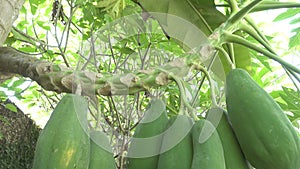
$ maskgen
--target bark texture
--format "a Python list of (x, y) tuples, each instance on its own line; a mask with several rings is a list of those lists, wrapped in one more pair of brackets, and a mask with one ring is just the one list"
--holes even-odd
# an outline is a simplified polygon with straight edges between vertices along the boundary
[(5, 41), (7, 36), (11, 29), (13, 22), (17, 19), (19, 12), (19, 11), (22, 6), (24, 2), (24, 0), (0, 0), (0, 39), (0, 46), (2, 46)]
[(14, 104), (7, 100), (6, 102), (0, 102), (0, 133), (1, 137), (0, 140), (0, 169), (31, 169), (32, 167), (34, 155), (35, 146), (39, 135), (40, 129), (35, 125), (34, 121), (25, 115), (21, 110), (17, 109), (17, 112), (13, 112), (5, 108), (5, 104)]

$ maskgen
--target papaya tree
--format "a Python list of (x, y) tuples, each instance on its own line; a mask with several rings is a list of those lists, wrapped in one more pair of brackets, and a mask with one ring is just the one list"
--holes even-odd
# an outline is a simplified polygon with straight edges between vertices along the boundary
[[(140, 124), (150, 105), (157, 99), (162, 100), (167, 118), (172, 118), (182, 115), (188, 116), (193, 122), (203, 118), (209, 120), (210, 111), (219, 110), (215, 123), (220, 122), (222, 114), (230, 117), (226, 93), (227, 75), (234, 70), (245, 70), (257, 84), (269, 93), (273, 105), (279, 105), (281, 110), (277, 120), (287, 125), (289, 130), (296, 133), (299, 128), (300, 110), (300, 77), (299, 54), (296, 50), (300, 47), (297, 15), (299, 11), (300, 3), (265, 0), (177, 0), (87, 0), (57, 0), (51, 1), (27, 0), (20, 9), (20, 13), (0, 50), (0, 73), (16, 75), (0, 85), (3, 89), (13, 92), (14, 97), (32, 107), (37, 106), (51, 112), (67, 92), (85, 97), (89, 101), (88, 127), (93, 130), (99, 130), (109, 136), (117, 166), (122, 169), (128, 165), (128, 148), (136, 131), (142, 130)], [(267, 11), (274, 15), (273, 22), (288, 21), (294, 26), (291, 36), (283, 43), (278, 41), (279, 33), (269, 33), (256, 19)], [(278, 165), (255, 162), (249, 154), (245, 154), (246, 164), (240, 164), (247, 168), (250, 164), (258, 168)], [(292, 134), (295, 141), (295, 151), (300, 151), (299, 134)], [(7, 92), (1, 92), (2, 99), (9, 97)], [(191, 126), (187, 130), (199, 131)], [(6, 21), (3, 15), (0, 19), (10, 23), (12, 20)], [(233, 124), (235, 134), (239, 133)], [(226, 149), (223, 144), (225, 157), (226, 162)], [(275, 158), (270, 161), (281, 162)], [(165, 168), (164, 162), (158, 164)], [(299, 152), (295, 152), (295, 157), (299, 156)], [(152, 136), (145, 134), (142, 138)], [(243, 153), (248, 152), (242, 147)], [(205, 128), (207, 123), (203, 122)]]

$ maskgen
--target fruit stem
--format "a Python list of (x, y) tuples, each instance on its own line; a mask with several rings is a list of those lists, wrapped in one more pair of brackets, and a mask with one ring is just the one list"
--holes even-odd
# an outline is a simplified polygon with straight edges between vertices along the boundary
[(212, 105), (213, 108), (218, 107), (219, 107), (216, 100), (216, 96), (214, 87), (212, 78), (211, 77), (209, 73), (203, 66), (199, 65), (195, 65), (195, 68), (200, 71), (201, 71), (207, 76), (209, 83), (211, 91), (211, 95)]
[(224, 49), (224, 48), (217, 46), (215, 46), (215, 49), (219, 50), (225, 57), (226, 60), (232, 69), (234, 69), (235, 66), (229, 55)]

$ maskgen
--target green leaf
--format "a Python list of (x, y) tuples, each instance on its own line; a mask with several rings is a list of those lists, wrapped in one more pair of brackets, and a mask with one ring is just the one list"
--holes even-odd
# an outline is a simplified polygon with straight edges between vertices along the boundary
[(289, 44), (289, 48), (291, 48), (296, 47), (300, 45), (300, 32), (297, 32), (295, 35), (290, 38)]
[[(149, 12), (156, 12), (174, 15), (186, 20), (197, 26), (205, 35), (209, 35), (213, 32), (210, 32), (215, 29), (227, 19), (222, 13), (217, 10), (213, 1), (209, 0), (188, 0), (190, 1), (182, 0), (175, 1), (171, 0), (151, 0), (153, 1), (145, 0), (139, 0), (138, 2), (142, 5), (145, 10)], [(179, 34), (183, 34), (183, 36), (188, 33), (185, 25), (178, 25), (178, 22), (172, 22), (172, 19), (169, 19), (170, 16), (158, 14), (153, 14), (156, 19), (163, 25), (166, 32), (171, 32)]]
[(37, 21), (36, 23), (42, 28), (46, 30), (49, 30), (50, 32), (50, 27), (47, 22), (41, 21)]
[(5, 92), (4, 91), (0, 91), (0, 100), (1, 102), (7, 100), (7, 96)]
[(116, 2), (116, 0), (101, 0), (103, 1), (98, 1), (96, 5), (96, 7), (103, 8), (105, 8)]
[(124, 47), (119, 50), (124, 54), (131, 54), (135, 52), (135, 51), (128, 47)]
[(280, 98), (280, 95), (284, 93), (284, 92), (280, 90), (281, 91), (272, 91), (270, 94), (274, 100), (275, 99)]
[(32, 15), (35, 15), (38, 8), (39, 3), (38, 0), (29, 0), (31, 11)]
[(300, 119), (300, 93), (290, 88), (282, 87), (283, 91), (284, 92), (280, 93), (280, 97), (283, 99), (286, 104), (281, 104), (283, 109), (286, 111), (288, 111), (292, 112), (294, 116), (290, 116), (289, 118), (290, 118), (292, 122), (297, 120)]
[(297, 17), (297, 18), (291, 20), (290, 23), (291, 24), (296, 24), (300, 22), (300, 18)]
[(9, 103), (5, 105), (5, 108), (8, 109), (13, 112), (17, 113), (17, 107), (14, 105)]
[(13, 82), (10, 86), (11, 90), (12, 89), (16, 88), (22, 85), (25, 81), (25, 79), (23, 78), (21, 78)]
[(300, 13), (300, 9), (298, 8), (294, 9), (288, 9), (287, 11), (280, 14), (272, 21), (279, 21), (287, 19), (292, 17)]
[(272, 69), (269, 62), (270, 60), (270, 59), (264, 56), (260, 56), (254, 55), (256, 59), (258, 59), (261, 64), (265, 66), (265, 67), (271, 71), (272, 71)]
[(33, 102), (27, 105), (29, 106), (26, 107), (30, 108), (34, 107), (36, 104), (36, 102)]

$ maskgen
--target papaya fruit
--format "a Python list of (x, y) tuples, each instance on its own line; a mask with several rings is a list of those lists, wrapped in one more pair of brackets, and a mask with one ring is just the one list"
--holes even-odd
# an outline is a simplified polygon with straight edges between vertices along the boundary
[(99, 131), (94, 131), (90, 132), (90, 152), (89, 169), (116, 169), (115, 161), (113, 155), (112, 149), (109, 142), (108, 137), (103, 132)]
[(158, 164), (157, 165), (157, 169), (190, 169), (191, 167), (193, 151), (192, 142), (191, 129), (193, 125), (192, 121), (188, 116), (182, 115), (177, 115), (179, 116), (175, 116), (171, 117), (168, 123), (168, 127), (164, 133), (163, 139), (161, 147), (161, 153), (159, 156)]
[(192, 163), (191, 169), (226, 169), (226, 167), (223, 149), (221, 140), (220, 139), (217, 131), (215, 127), (207, 120), (202, 119), (195, 122), (192, 129), (193, 150), (193, 154)]
[(232, 124), (232, 127), (235, 133), (247, 160), (257, 169), (300, 169), (300, 139), (295, 129), (281, 108), (265, 90), (257, 84), (245, 70), (241, 69), (234, 69), (229, 72), (226, 78), (226, 102), (229, 118)]
[(238, 142), (236, 137), (233, 131), (230, 123), (228, 119), (227, 114), (225, 111), (220, 108), (212, 108), (207, 112), (206, 117), (207, 121), (208, 120), (215, 126), (221, 140), (224, 153), (225, 160), (226, 166), (227, 169), (249, 169), (247, 162)]
[(165, 105), (163, 101), (159, 99), (152, 101), (148, 107), (147, 111), (144, 114), (144, 116), (136, 128), (128, 150), (128, 160), (127, 169), (157, 169), (158, 156), (160, 152), (160, 147), (162, 140), (163, 132), (167, 126), (168, 120), (167, 113), (166, 115)]
[(88, 132), (87, 117), (86, 119), (87, 114), (88, 106), (87, 100), (83, 97), (78, 95), (68, 94), (61, 99), (55, 108), (46, 124), (44, 128), (39, 135), (35, 151), (34, 161), (33, 165), (33, 169), (73, 169), (75, 168), (80, 169), (84, 169), (88, 168), (89, 163), (90, 145), (90, 141)]

